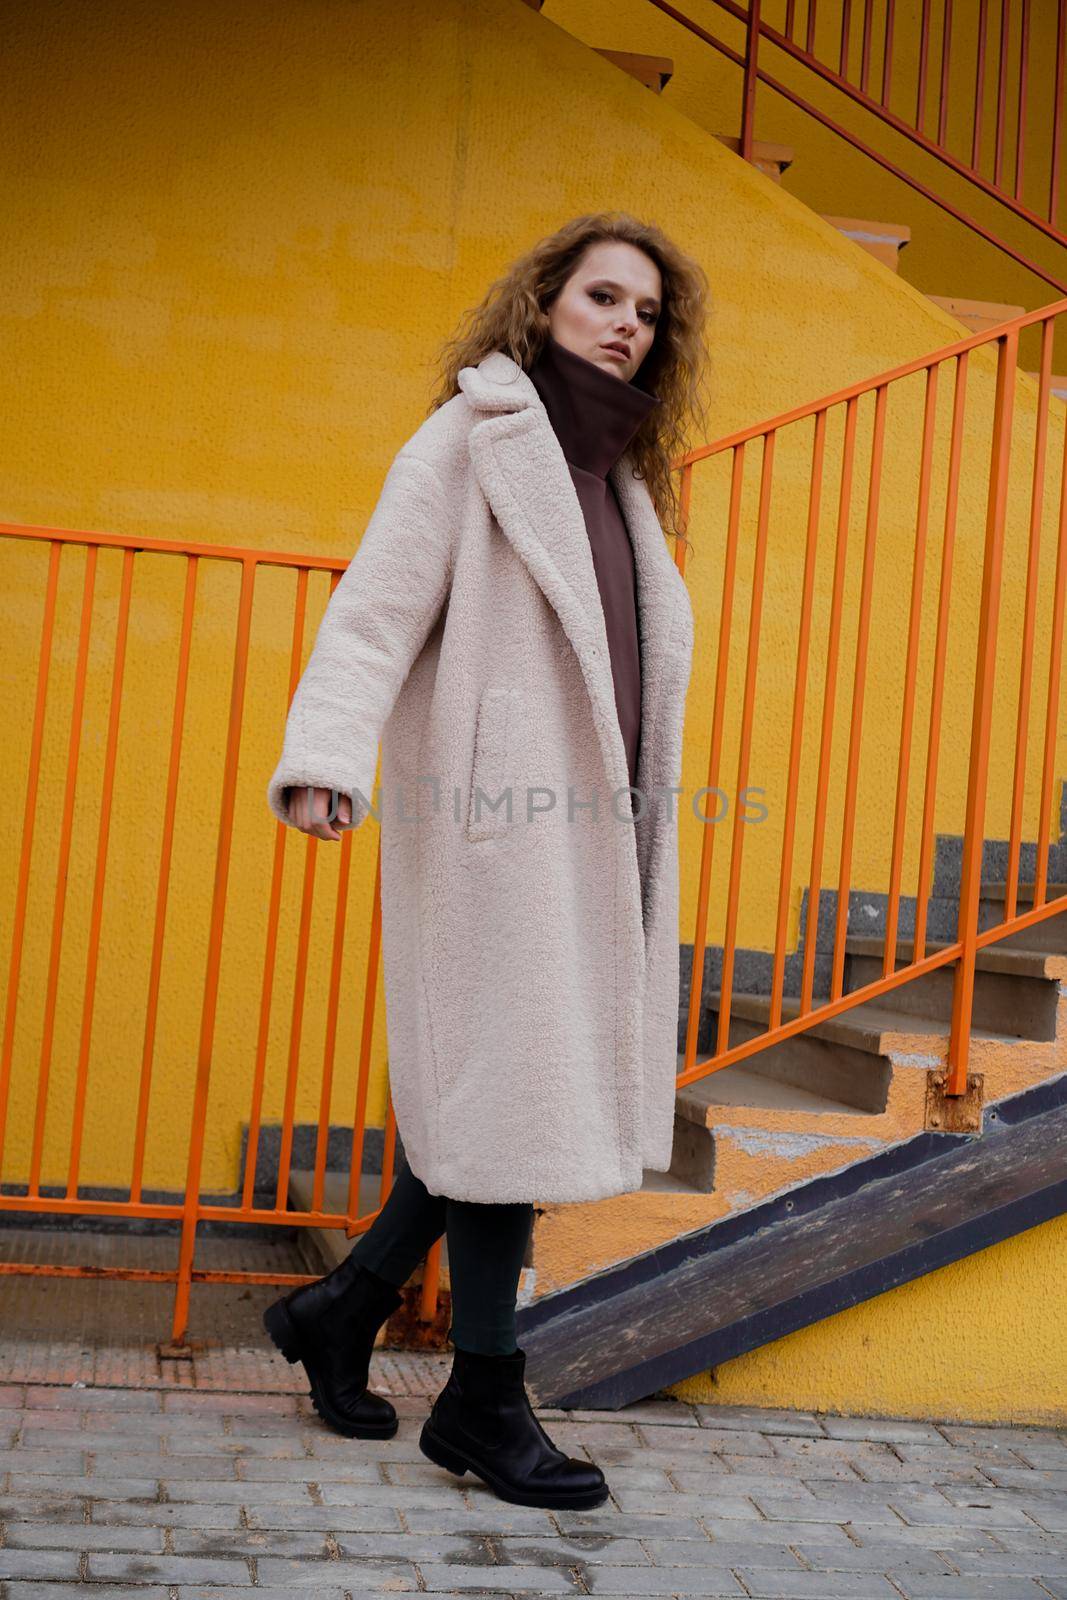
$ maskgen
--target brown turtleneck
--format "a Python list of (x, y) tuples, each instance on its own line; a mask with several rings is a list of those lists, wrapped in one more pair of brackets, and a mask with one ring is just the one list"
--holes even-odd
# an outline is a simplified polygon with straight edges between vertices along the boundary
[(636, 574), (630, 538), (608, 473), (625, 451), (645, 416), (662, 401), (637, 385), (637, 378), (627, 381), (566, 348), (549, 334), (528, 374), (537, 389), (570, 470), (584, 518), (604, 614), (617, 711), (627, 758), (630, 786), (636, 786), (641, 720), (641, 665), (636, 599)]

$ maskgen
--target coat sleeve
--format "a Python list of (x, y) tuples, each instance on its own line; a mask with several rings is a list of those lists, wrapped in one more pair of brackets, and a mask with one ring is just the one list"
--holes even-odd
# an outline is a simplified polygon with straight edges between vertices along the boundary
[(285, 789), (309, 785), (334, 789), (352, 798), (352, 829), (363, 823), (371, 801), (381, 732), (400, 690), (441, 611), (450, 588), (453, 558), (452, 514), (438, 476), (429, 463), (403, 449), (395, 457), (358, 548), (327, 603), (312, 650), (289, 707), (281, 756), (267, 788), (268, 805), (280, 821), (292, 826)]

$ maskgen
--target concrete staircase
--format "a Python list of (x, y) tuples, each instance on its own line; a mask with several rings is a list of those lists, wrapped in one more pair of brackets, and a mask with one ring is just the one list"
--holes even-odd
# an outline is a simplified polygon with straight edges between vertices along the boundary
[[(594, 1202), (546, 1206), (535, 1216), (530, 1304), (697, 1228), (707, 1228), (928, 1131), (981, 1131), (985, 1108), (1067, 1072), (1067, 916), (1057, 915), (978, 952), (968, 1071), (976, 1092), (947, 1102), (938, 1090), (947, 1064), (953, 983), (952, 967), (932, 972), (679, 1089), (671, 1172), (647, 1175), (642, 1191)], [(849, 909), (849, 932), (845, 945), (844, 992), (852, 992), (882, 975), (885, 897), (854, 892)], [(738, 952), (728, 1031), (731, 1047), (766, 1032), (770, 1008), (770, 954)], [(959, 888), (960, 839), (942, 835), (936, 845), (933, 887), (927, 907), (926, 954), (954, 942)], [(1007, 843), (987, 840), (978, 927), (989, 928), (1003, 916)], [(707, 950), (697, 1061), (713, 1051), (721, 1002), (717, 979), (721, 950)], [(816, 934), (816, 999), (826, 996), (836, 896), (822, 892)], [(786, 959), (783, 1019), (797, 1015), (808, 911), (805, 894), (798, 948)], [(1046, 901), (1067, 893), (1067, 802), (1061, 810), (1061, 838), (1049, 849)], [(901, 899), (896, 967), (912, 960), (915, 900)], [(1032, 906), (1035, 847), (1024, 844), (1017, 910)], [(691, 947), (684, 949), (678, 1047), (685, 1041)]]

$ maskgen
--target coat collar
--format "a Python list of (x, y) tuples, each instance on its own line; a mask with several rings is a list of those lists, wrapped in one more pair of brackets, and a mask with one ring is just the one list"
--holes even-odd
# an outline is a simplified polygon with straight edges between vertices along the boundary
[[(626, 756), (616, 708), (604, 614), (583, 515), (567, 462), (536, 387), (521, 366), (499, 349), (458, 373), (458, 383), (476, 416), (468, 435), (472, 465), (499, 525), (556, 612), (578, 658), (591, 701), (610, 791), (600, 805), (611, 806), (611, 794), (628, 786)], [(651, 767), (658, 692), (677, 606), (682, 602), (685, 583), (669, 553), (646, 483), (632, 476), (633, 456), (628, 449), (609, 471), (634, 550), (642, 673), (642, 733), (637, 780), (650, 815), (655, 801), (651, 786), (662, 779)], [(615, 813), (624, 814), (626, 801), (620, 796)]]

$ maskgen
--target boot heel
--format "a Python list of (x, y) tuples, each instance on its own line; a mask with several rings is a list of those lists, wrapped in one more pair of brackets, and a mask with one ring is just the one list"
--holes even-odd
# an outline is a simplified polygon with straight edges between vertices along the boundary
[(458, 1476), (463, 1476), (468, 1469), (465, 1461), (431, 1432), (428, 1419), (424, 1424), (420, 1435), (419, 1444), (421, 1450), (436, 1464), (452, 1472)]
[(263, 1326), (275, 1345), (290, 1365), (300, 1359), (299, 1335), (283, 1299), (267, 1308), (263, 1316)]

